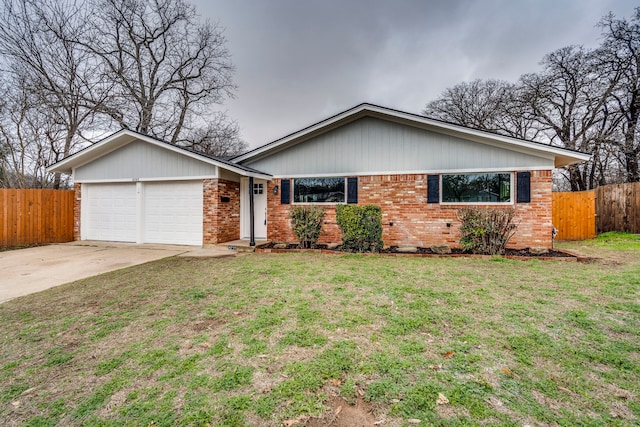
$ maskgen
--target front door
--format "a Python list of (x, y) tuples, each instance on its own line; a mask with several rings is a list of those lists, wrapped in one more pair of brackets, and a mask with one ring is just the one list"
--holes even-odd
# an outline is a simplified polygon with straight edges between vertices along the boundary
[(242, 231), (241, 229), (242, 238), (246, 239), (250, 239), (250, 199), (249, 201), (250, 190), (253, 194), (254, 202), (254, 235), (256, 240), (265, 240), (267, 236), (267, 182), (264, 180), (253, 179), (253, 188), (249, 190), (249, 178), (243, 178), (241, 184), (241, 189), (242, 195), (241, 199), (242, 205)]
[(253, 189), (254, 205), (254, 231), (256, 239), (266, 239), (267, 233), (267, 185), (266, 181), (254, 179)]

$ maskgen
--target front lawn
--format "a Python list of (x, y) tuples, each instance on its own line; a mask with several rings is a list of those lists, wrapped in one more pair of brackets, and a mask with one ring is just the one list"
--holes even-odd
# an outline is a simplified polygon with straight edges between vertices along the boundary
[(497, 425), (637, 425), (640, 421), (640, 245), (613, 239), (561, 245), (603, 258), (591, 263), (512, 261), (502, 259), (430, 258), (304, 254), (253, 254), (221, 259), (171, 258), (98, 276), (0, 304), (0, 419), (3, 425), (136, 425), (143, 426), (210, 425), (346, 425), (357, 422), (387, 426), (492, 424)]

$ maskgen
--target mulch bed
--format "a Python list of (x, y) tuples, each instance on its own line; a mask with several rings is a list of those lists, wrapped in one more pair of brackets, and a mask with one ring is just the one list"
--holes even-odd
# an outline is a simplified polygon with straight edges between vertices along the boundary
[[(543, 254), (532, 252), (528, 249), (507, 249), (502, 256), (508, 259), (529, 260), (533, 259), (544, 260), (554, 260), (588, 262), (592, 259), (584, 257), (572, 253), (558, 250), (551, 250)], [(363, 255), (382, 255), (424, 257), (454, 257), (489, 258), (493, 256), (489, 255), (480, 255), (465, 251), (459, 248), (451, 248), (451, 254), (440, 254), (436, 253), (430, 248), (418, 247), (416, 252), (401, 252), (397, 246), (392, 246), (374, 254), (366, 253)], [(326, 244), (319, 244), (313, 249), (301, 249), (297, 243), (288, 243), (285, 248), (280, 244), (271, 242), (267, 245), (261, 247), (256, 250), (257, 252), (270, 253), (303, 252), (309, 252), (331, 254), (338, 254), (351, 253), (353, 252), (343, 250), (339, 247), (330, 250)]]

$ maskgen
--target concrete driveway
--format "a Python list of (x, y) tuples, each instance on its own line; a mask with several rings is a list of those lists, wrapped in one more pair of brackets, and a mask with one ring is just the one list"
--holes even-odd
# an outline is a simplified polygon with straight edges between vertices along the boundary
[(4, 252), (0, 252), (0, 303), (16, 297), (25, 295), (84, 278), (119, 269), (193, 251), (200, 248), (188, 246), (146, 245), (106, 242), (83, 241), (43, 246)]

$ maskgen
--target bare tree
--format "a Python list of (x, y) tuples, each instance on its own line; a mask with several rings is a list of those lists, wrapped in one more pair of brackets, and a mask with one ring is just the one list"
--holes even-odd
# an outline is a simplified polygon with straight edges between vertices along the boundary
[(486, 130), (587, 152), (593, 155), (591, 162), (570, 166), (555, 175), (564, 177), (572, 190), (583, 190), (614, 182), (640, 182), (640, 6), (629, 19), (619, 19), (610, 13), (599, 22), (604, 40), (596, 50), (589, 50), (576, 46), (561, 48), (543, 57), (542, 71), (523, 75), (515, 85), (491, 80), (463, 83), (446, 90), (440, 98), (428, 104), (423, 113), (440, 119)]
[[(0, 188), (6, 188), (11, 187), (10, 182), (11, 173), (9, 163), (10, 146), (11, 140), (5, 135), (4, 126), (4, 122), (7, 116), (9, 109), (7, 104), (6, 97), (0, 99)], [(7, 93), (9, 86), (7, 85), (0, 79), (0, 91), (3, 93)]]
[(537, 130), (533, 125), (533, 121), (525, 118), (522, 112), (523, 108), (519, 91), (519, 87), (514, 84), (498, 80), (478, 80), (470, 82), (463, 82), (445, 90), (439, 98), (429, 103), (422, 112), (426, 116), (453, 123), (473, 128), (519, 138), (532, 139), (536, 138), (538, 134)]
[(636, 8), (630, 20), (622, 19), (617, 19), (611, 13), (599, 23), (603, 31), (604, 40), (599, 52), (600, 65), (606, 72), (605, 76), (615, 76), (617, 81), (616, 90), (611, 94), (615, 99), (615, 105), (618, 111), (622, 115), (621, 128), (622, 138), (620, 146), (621, 161), (626, 169), (626, 182), (635, 182), (640, 181), (639, 159), (640, 155), (640, 137), (638, 128), (640, 124), (640, 8)]
[[(181, 0), (0, 0), (0, 56), (2, 77), (13, 90), (10, 108), (1, 109), (0, 178), (5, 186), (49, 185), (50, 178), (41, 175), (48, 164), (58, 161), (99, 133), (105, 133), (114, 124), (176, 143), (195, 147), (200, 141), (204, 150), (225, 154), (244, 149), (236, 124), (211, 108), (233, 94), (232, 68), (222, 31), (215, 25), (199, 21), (194, 8)], [(55, 175), (51, 184), (57, 189), (61, 183), (61, 176)]]
[(470, 82), (463, 82), (445, 90), (439, 98), (427, 104), (423, 111), (424, 115), (445, 121), (479, 129), (495, 132), (499, 131), (498, 121), (504, 110), (503, 106), (508, 97), (508, 93), (511, 88), (509, 83), (497, 80), (477, 80)]
[[(43, 157), (36, 162), (46, 165), (69, 155), (73, 148), (84, 141), (82, 133), (95, 118), (96, 107), (103, 102), (108, 90), (98, 78), (96, 61), (74, 42), (85, 30), (86, 15), (82, 5), (72, 1), (40, 0), (2, 0), (3, 9), (0, 15), (0, 52), (8, 65), (4, 71), (13, 85), (18, 86), (23, 93), (22, 100), (31, 104), (19, 103), (23, 116), (19, 121), (14, 116), (10, 121), (23, 123), (39, 111), (42, 128), (51, 144), (42, 148)], [(15, 149), (23, 149), (20, 135), (7, 133), (5, 137), (10, 141), (8, 145), (17, 144)], [(60, 185), (60, 174), (53, 178), (53, 187), (57, 189)], [(17, 132), (19, 125), (12, 130)], [(55, 132), (49, 130), (56, 127)]]
[(63, 146), (66, 131), (64, 126), (57, 124), (49, 109), (38, 105), (32, 94), (25, 85), (19, 83), (15, 86), (6, 86), (4, 93), (4, 100), (0, 114), (0, 139), (3, 149), (3, 180), (0, 186), (6, 187), (19, 188), (47, 187), (52, 185), (54, 176), (46, 173), (46, 168), (60, 152)]
[[(569, 188), (575, 191), (588, 189), (612, 180), (611, 166), (616, 164), (617, 154), (615, 147), (619, 132), (620, 115), (616, 111), (612, 96), (618, 81), (618, 75), (610, 73), (603, 78), (604, 71), (598, 62), (599, 54), (575, 46), (560, 49), (545, 56), (541, 64), (543, 68), (540, 72), (523, 75), (516, 84), (492, 80), (478, 80), (468, 83), (462, 83), (446, 90), (440, 98), (428, 104), (423, 113), (444, 120), (487, 131), (587, 152), (593, 155), (592, 162), (570, 166), (554, 175), (565, 178)], [(556, 187), (564, 187), (563, 183), (557, 183)]]
[(612, 139), (618, 122), (615, 114), (611, 114), (611, 95), (615, 86), (615, 79), (603, 80), (600, 75), (600, 70), (595, 65), (593, 52), (578, 46), (571, 46), (559, 49), (545, 56), (542, 62), (543, 68), (542, 72), (523, 75), (520, 79), (524, 101), (527, 106), (525, 116), (537, 122), (551, 144), (593, 154), (596, 160), (589, 163), (568, 166), (565, 175), (573, 192), (594, 188), (602, 180), (598, 175), (597, 160), (608, 141)]
[(220, 112), (216, 112), (209, 118), (207, 127), (202, 127), (197, 129), (187, 136), (186, 140), (180, 142), (181, 144), (190, 149), (208, 154), (216, 157), (229, 158), (243, 153), (248, 147), (247, 143), (239, 137), (239, 127), (236, 121), (231, 120), (224, 114)]
[(77, 39), (87, 50), (100, 58), (102, 65), (102, 78), (110, 82), (114, 89), (113, 96), (103, 107), (103, 111), (119, 123), (121, 127), (131, 129), (176, 143), (185, 139), (184, 135), (205, 123), (200, 119), (210, 113), (211, 104), (218, 104), (233, 94), (232, 72), (233, 68), (222, 31), (217, 25), (208, 22), (200, 23), (193, 7), (182, 0), (94, 0), (95, 13), (92, 19), (92, 28), (89, 38), (84, 37)]

